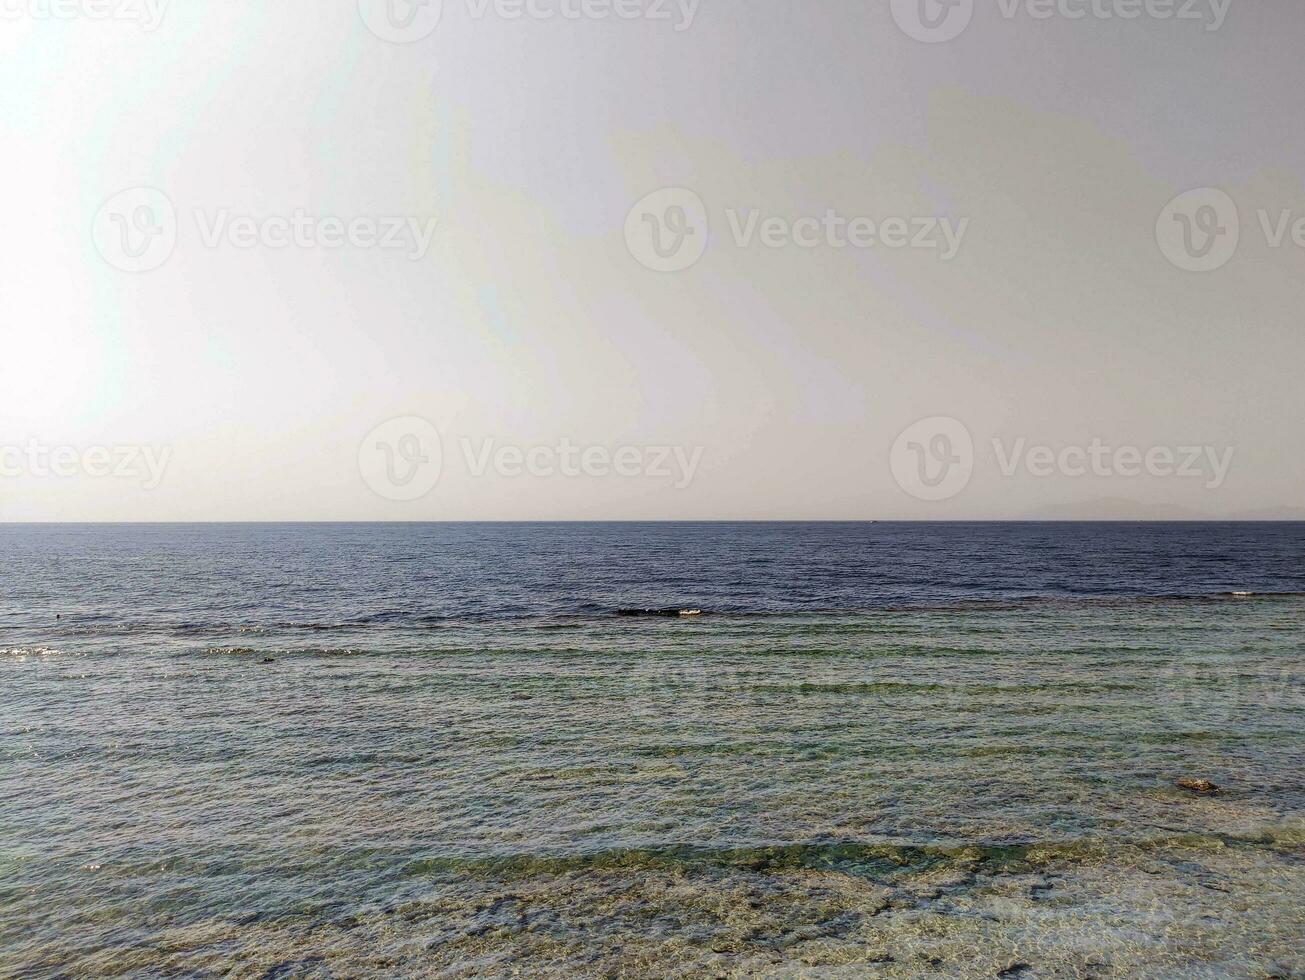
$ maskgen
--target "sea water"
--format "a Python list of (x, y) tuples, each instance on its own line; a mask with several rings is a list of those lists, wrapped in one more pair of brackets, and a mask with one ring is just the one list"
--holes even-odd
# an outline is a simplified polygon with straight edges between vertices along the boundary
[[(478, 976), (1300, 976), (1305, 969), (1305, 525), (613, 524), (0, 526), (0, 975)], [(1204, 797), (1175, 786), (1182, 777), (1212, 779), (1222, 792)]]

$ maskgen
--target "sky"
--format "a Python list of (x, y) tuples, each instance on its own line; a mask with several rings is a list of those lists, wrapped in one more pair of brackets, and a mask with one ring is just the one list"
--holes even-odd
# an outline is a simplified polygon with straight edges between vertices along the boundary
[(1305, 7), (1296, 0), (508, 0), (224, 0), (0, 0), (0, 521), (1305, 518), (1305, 58)]

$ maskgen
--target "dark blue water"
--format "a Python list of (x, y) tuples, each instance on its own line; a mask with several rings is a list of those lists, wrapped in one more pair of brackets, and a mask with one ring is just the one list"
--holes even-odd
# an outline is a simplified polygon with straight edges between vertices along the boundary
[[(1305, 524), (1142, 525), (584, 524), (578, 525), (282, 525), (0, 526), (0, 976), (922, 976), (1261, 977), (1305, 972)], [(1207, 798), (1175, 786), (1185, 776), (1212, 779), (1222, 791)]]
[(154, 630), (237, 626), (416, 626), (455, 620), (607, 614), (629, 608), (700, 608), (711, 614), (854, 611), (1037, 598), (1218, 597), (1234, 592), (1305, 593), (1305, 524), (792, 524), (565, 524), (4, 526), (0, 538), (8, 572), (0, 582), (0, 628)]

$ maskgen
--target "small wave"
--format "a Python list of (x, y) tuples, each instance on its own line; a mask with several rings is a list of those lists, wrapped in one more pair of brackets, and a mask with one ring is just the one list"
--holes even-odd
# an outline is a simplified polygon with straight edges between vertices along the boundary
[[(1033, 595), (1008, 597), (980, 597), (937, 600), (871, 602), (854, 606), (833, 606), (753, 607), (724, 605), (712, 608), (711, 613), (716, 618), (749, 619), (798, 618), (816, 616), (836, 616), (861, 617), (888, 614), (920, 614), (965, 612), (980, 613), (1016, 612), (1042, 608), (1110, 608), (1180, 603), (1197, 604), (1250, 599), (1269, 601), (1305, 599), (1305, 591), (1229, 591), (1214, 593), (1183, 593), (1140, 595), (1116, 594), (1079, 595)], [(608, 613), (623, 617), (669, 617), (706, 615), (704, 609), (654, 608), (620, 608)]]
[(1144, 852), (1241, 847), (1295, 850), (1301, 844), (1302, 832), (1295, 827), (1279, 827), (1245, 835), (1199, 832), (1137, 837), (1089, 837), (1048, 840), (988, 841), (937, 845), (884, 843), (832, 840), (723, 849), (684, 844), (648, 849), (620, 849), (572, 854), (515, 853), (496, 856), (429, 858), (412, 861), (405, 870), (410, 877), (452, 872), (507, 876), (601, 870), (641, 870), (679, 868), (731, 868), (763, 873), (794, 871), (829, 871), (880, 880), (921, 873), (944, 867), (1005, 873), (1017, 873), (1058, 864), (1094, 863), (1129, 848)]
[(368, 652), (360, 649), (350, 648), (307, 647), (301, 648), (277, 648), (271, 647), (261, 648), (234, 646), (217, 646), (203, 649), (201, 653), (206, 656), (257, 657), (348, 657), (361, 655)]
[(1222, 597), (1229, 597), (1244, 598), (1248, 597), (1270, 599), (1297, 598), (1305, 597), (1305, 592), (1299, 591), (1270, 591), (1266, 592), (1248, 591), (1234, 591), (1229, 593), (1225, 593)]
[(743, 625), (750, 621), (811, 620), (821, 617), (873, 623), (876, 617), (913, 615), (934, 616), (962, 613), (978, 616), (1037, 611), (1123, 609), (1186, 605), (1300, 602), (1305, 592), (1239, 590), (1198, 594), (1144, 595), (1109, 594), (1089, 595), (1041, 595), (930, 599), (869, 599), (854, 605), (826, 605), (798, 599), (791, 605), (766, 606), (723, 601), (704, 608), (696, 605), (653, 607), (614, 607), (579, 602), (570, 609), (482, 609), (447, 612), (421, 610), (380, 612), (322, 620), (243, 622), (226, 619), (145, 621), (133, 618), (114, 619), (104, 614), (78, 615), (44, 627), (44, 635), (52, 638), (144, 637), (208, 640), (218, 646), (229, 638), (278, 637), (295, 634), (401, 633), (420, 630), (438, 632), (484, 627), (505, 627), (556, 630), (602, 624), (613, 619), (709, 619), (718, 626)]

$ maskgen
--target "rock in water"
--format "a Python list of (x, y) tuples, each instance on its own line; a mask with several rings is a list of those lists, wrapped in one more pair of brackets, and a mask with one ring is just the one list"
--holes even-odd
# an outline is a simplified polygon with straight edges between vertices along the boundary
[(1217, 785), (1210, 781), (1205, 779), (1200, 779), (1185, 778), (1177, 781), (1176, 785), (1181, 788), (1197, 794), (1206, 795), (1214, 795), (1219, 793), (1220, 789)]

